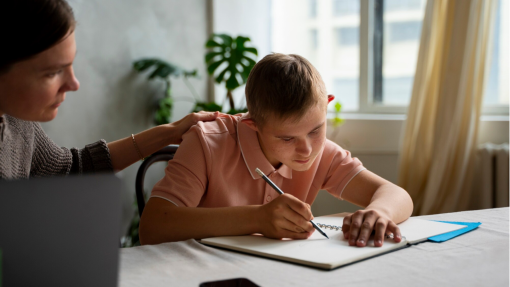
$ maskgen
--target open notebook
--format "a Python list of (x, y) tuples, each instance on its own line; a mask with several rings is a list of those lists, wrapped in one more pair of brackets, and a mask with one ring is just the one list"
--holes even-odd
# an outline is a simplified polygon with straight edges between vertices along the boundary
[[(399, 225), (403, 238), (400, 243), (396, 243), (391, 239), (386, 239), (382, 247), (375, 247), (371, 237), (366, 247), (361, 248), (350, 246), (343, 236), (343, 232), (322, 228), (330, 238), (329, 240), (322, 236), (317, 231), (309, 238), (305, 240), (279, 240), (271, 239), (258, 235), (236, 236), (217, 237), (202, 239), (201, 243), (208, 245), (229, 249), (262, 256), (306, 265), (324, 269), (332, 269), (401, 248), (407, 245), (426, 241), (429, 237), (464, 228), (466, 226), (410, 218)], [(341, 226), (346, 213), (342, 213), (326, 216), (316, 217), (313, 222), (324, 224)]]

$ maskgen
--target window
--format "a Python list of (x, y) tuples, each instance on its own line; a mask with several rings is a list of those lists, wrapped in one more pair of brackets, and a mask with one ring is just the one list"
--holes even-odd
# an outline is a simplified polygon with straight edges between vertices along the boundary
[(509, 28), (509, 1), (505, 0), (499, 0), (496, 15), (496, 20), (494, 29), (491, 62), (488, 80), (485, 87), (484, 96), (484, 114), (502, 114), (505, 110), (508, 114), (509, 94), (509, 65)]
[[(382, 42), (381, 51), (374, 51), (374, 53), (381, 53), (382, 63), (380, 67), (381, 71), (375, 71), (376, 83), (378, 74), (381, 79), (381, 87), (374, 91), (374, 104), (382, 106), (393, 112), (397, 112), (404, 111), (410, 101), (420, 41), (422, 21), (425, 10), (425, 0), (383, 0), (382, 11), (378, 12), (382, 15), (382, 23), (375, 23), (375, 25), (382, 25)], [(376, 0), (377, 5), (380, 1)]]
[[(318, 1), (288, 0), (273, 0), (271, 4), (272, 20), (272, 51), (283, 53), (293, 53), (301, 55), (308, 59), (319, 71), (328, 89), (342, 102), (344, 111), (359, 111), (359, 105), (360, 33), (360, 0), (322, 0)], [(306, 37), (313, 41), (312, 45), (306, 42)], [(292, 13), (289, 13), (289, 7), (292, 7)]]
[[(307, 0), (273, 0), (271, 4), (272, 20), (272, 52), (296, 53), (308, 58), (320, 72), (327, 87), (343, 105), (343, 110), (347, 112), (376, 113), (405, 113), (410, 101), (418, 53), (426, 0)], [(494, 35), (492, 62), (484, 98), (484, 113), (508, 114), (508, 84), (509, 80), (508, 67), (509, 36), (508, 19), (509, 1), (499, 0), (499, 4)], [(312, 41), (307, 44), (302, 41)], [(288, 12), (292, 6), (292, 13)]]

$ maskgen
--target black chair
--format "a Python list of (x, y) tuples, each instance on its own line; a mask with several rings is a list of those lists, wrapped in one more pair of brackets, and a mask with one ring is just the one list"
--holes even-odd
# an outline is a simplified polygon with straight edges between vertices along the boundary
[(169, 145), (156, 152), (150, 156), (145, 159), (139, 168), (136, 177), (135, 188), (139, 215), (141, 219), (145, 204), (145, 199), (143, 187), (144, 185), (144, 179), (146, 172), (151, 165), (156, 162), (167, 161), (173, 159), (175, 153), (180, 145)]

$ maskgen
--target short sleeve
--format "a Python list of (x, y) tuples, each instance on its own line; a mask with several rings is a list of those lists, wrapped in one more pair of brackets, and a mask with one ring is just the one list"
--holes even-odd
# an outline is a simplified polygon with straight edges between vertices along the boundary
[(165, 199), (171, 202), (177, 206), (186, 207), (194, 207), (198, 206), (206, 191), (208, 179), (207, 172), (207, 158), (209, 154), (206, 141), (201, 130), (198, 126), (193, 126), (187, 133), (183, 135), (183, 140), (178, 149), (173, 159), (169, 161), (165, 171), (165, 175), (154, 187), (151, 194), (151, 198), (156, 197)]
[(325, 161), (329, 163), (329, 168), (326, 175), (322, 188), (326, 190), (331, 194), (338, 198), (341, 198), (344, 189), (353, 178), (362, 171), (366, 169), (358, 158), (352, 157), (350, 152), (342, 148), (336, 144), (328, 140), (326, 143), (322, 156)]

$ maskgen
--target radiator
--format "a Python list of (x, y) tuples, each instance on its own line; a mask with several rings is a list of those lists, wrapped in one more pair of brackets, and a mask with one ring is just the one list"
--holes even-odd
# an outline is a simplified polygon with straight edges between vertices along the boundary
[(499, 207), (509, 207), (509, 147), (508, 143), (498, 145), (486, 143), (479, 146), (477, 153), (473, 189), (471, 195), (471, 209), (481, 209)]

